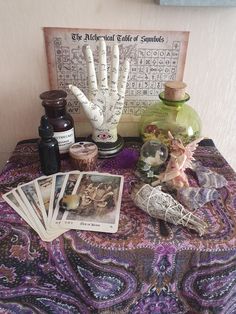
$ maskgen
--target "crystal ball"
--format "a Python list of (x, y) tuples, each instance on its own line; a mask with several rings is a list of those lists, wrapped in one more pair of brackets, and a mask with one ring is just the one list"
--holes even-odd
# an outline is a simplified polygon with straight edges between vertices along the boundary
[(153, 167), (161, 165), (166, 162), (166, 161), (168, 157), (168, 150), (167, 146), (160, 142), (155, 140), (152, 140), (145, 142), (141, 148), (140, 155), (141, 160), (145, 162), (147, 164)]

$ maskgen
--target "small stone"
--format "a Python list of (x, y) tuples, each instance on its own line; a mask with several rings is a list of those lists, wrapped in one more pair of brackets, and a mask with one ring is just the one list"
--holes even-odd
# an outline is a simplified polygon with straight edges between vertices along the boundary
[(65, 195), (60, 201), (60, 207), (61, 207), (66, 210), (73, 210), (77, 209), (80, 203), (80, 199), (79, 195), (75, 194), (71, 195)]

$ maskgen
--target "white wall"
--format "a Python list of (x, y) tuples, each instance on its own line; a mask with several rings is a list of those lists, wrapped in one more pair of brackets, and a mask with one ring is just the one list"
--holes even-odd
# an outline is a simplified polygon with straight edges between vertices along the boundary
[(154, 0), (0, 0), (0, 96), (0, 123), (1, 129), (0, 160), (4, 162), (13, 149), (17, 141), (38, 136), (37, 131), (40, 117), (43, 111), (38, 95), (49, 88), (44, 41), (42, 27), (48, 26), (55, 27), (66, 27), (155, 30), (185, 30), (190, 31), (190, 39), (185, 70), (184, 80), (188, 85), (188, 91), (191, 96), (191, 102), (202, 118), (203, 124), (203, 135), (212, 138), (221, 152), (232, 166), (236, 170), (236, 116), (235, 112), (236, 92), (236, 8), (196, 7), (161, 7), (154, 3)]

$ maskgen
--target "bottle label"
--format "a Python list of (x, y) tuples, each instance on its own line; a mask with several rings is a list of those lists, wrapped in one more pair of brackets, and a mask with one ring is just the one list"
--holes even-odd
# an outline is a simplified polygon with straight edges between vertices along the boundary
[(60, 154), (63, 154), (69, 152), (69, 147), (73, 144), (75, 143), (74, 132), (74, 128), (71, 128), (70, 130), (59, 132), (54, 132), (54, 138), (56, 138), (58, 142)]

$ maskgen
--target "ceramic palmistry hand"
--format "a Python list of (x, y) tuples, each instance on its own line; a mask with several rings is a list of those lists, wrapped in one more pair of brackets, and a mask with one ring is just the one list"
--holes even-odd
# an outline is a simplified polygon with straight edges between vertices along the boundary
[(103, 38), (99, 40), (99, 58), (98, 79), (98, 83), (96, 76), (93, 55), (90, 46), (86, 46), (85, 55), (87, 65), (89, 88), (89, 95), (88, 99), (78, 87), (69, 84), (70, 89), (80, 102), (85, 112), (93, 127), (92, 136), (93, 141), (97, 143), (115, 143), (117, 140), (117, 126), (121, 117), (124, 104), (125, 93), (129, 69), (129, 60), (125, 61), (121, 75), (119, 76), (119, 49), (117, 44), (114, 44), (111, 57), (111, 67), (109, 85), (108, 84), (107, 69), (106, 46), (104, 39)]

